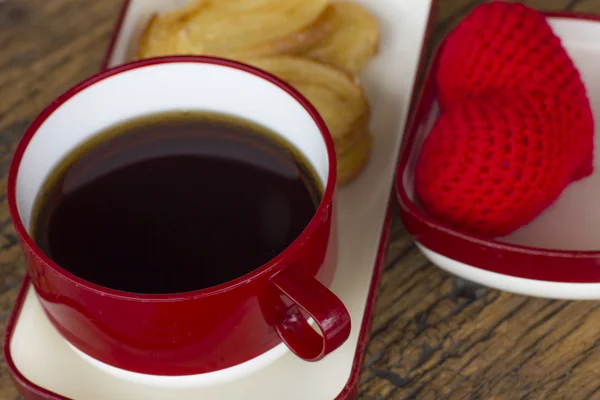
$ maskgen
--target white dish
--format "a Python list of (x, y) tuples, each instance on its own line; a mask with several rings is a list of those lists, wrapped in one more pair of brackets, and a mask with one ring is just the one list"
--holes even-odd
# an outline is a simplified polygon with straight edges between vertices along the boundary
[[(600, 285), (596, 269), (600, 255), (600, 208), (598, 204), (600, 192), (600, 83), (597, 78), (597, 72), (600, 67), (600, 17), (564, 14), (551, 14), (548, 19), (550, 24), (580, 71), (588, 92), (596, 123), (594, 173), (589, 177), (569, 185), (555, 202), (532, 222), (507, 236), (496, 240), (482, 240), (439, 226), (435, 223), (424, 223), (418, 246), (430, 261), (444, 270), (468, 280), (497, 289), (530, 296), (560, 299), (600, 299)], [(415, 123), (416, 135), (408, 166), (404, 171), (400, 192), (416, 204), (411, 178), (414, 169), (415, 155), (439, 114), (439, 108), (435, 100)], [(512, 267), (512, 273), (500, 273), (487, 266), (484, 261), (497, 257), (494, 261), (507, 266), (516, 259), (523, 260), (523, 255), (527, 256), (528, 264), (520, 263), (519, 269)], [(533, 275), (543, 276), (552, 260), (570, 265), (561, 271), (557, 269), (554, 273), (555, 279), (534, 279)], [(451, 257), (439, 249), (441, 242), (451, 241), (456, 252), (469, 253)], [(403, 209), (403, 218), (425, 219)], [(424, 237), (435, 231), (436, 239), (424, 245)], [(473, 262), (462, 262), (461, 256), (470, 257)], [(585, 262), (588, 270), (584, 273), (580, 266)]]

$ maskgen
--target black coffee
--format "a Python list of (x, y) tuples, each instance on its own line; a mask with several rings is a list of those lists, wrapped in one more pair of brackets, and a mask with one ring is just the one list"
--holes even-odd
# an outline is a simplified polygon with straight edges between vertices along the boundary
[(307, 160), (291, 145), (264, 127), (226, 115), (200, 112), (173, 112), (147, 116), (120, 124), (96, 135), (67, 156), (50, 175), (36, 201), (32, 229), (35, 242), (56, 263), (77, 276), (105, 287), (138, 293), (175, 293), (207, 288), (239, 277), (266, 263), (296, 239), (314, 215), (322, 194), (322, 187)]

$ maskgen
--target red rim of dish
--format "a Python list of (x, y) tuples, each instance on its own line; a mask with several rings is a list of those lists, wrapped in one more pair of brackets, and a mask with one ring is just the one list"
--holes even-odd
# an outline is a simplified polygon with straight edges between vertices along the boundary
[[(600, 250), (585, 251), (567, 250), (556, 250), (511, 244), (492, 239), (488, 240), (474, 235), (456, 230), (432, 218), (422, 210), (408, 197), (403, 181), (418, 131), (419, 123), (429, 110), (430, 105), (426, 97), (433, 87), (435, 87), (433, 70), (437, 65), (437, 57), (443, 43), (433, 52), (432, 60), (429, 64), (416, 104), (416, 108), (411, 119), (401, 151), (400, 158), (395, 179), (396, 196), (400, 205), (402, 217), (418, 224), (423, 229), (422, 236), (435, 235), (436, 239), (446, 238), (452, 239), (454, 244), (459, 244), (463, 246), (461, 250), (468, 251), (476, 247), (491, 250), (501, 254), (511, 254), (515, 256), (543, 257), (556, 259), (577, 260), (595, 260), (600, 259)], [(490, 267), (471, 263), (470, 266), (507, 276), (559, 283), (600, 283), (600, 270), (594, 274), (586, 274), (583, 278), (579, 276), (572, 280), (568, 279), (563, 280), (545, 276), (543, 272), (532, 274), (526, 271), (514, 273), (502, 272)], [(600, 16), (581, 13), (553, 12), (545, 12), (544, 15), (549, 18), (560, 19), (582, 20), (600, 22)], [(564, 276), (572, 275), (573, 270), (564, 272)], [(437, 252), (435, 246), (426, 246), (431, 250)], [(453, 258), (457, 261), (463, 262), (457, 258)]]
[[(205, 297), (231, 290), (242, 284), (265, 274), (274, 273), (283, 266), (281, 261), (296, 252), (319, 225), (321, 220), (330, 212), (327, 204), (331, 204), (336, 184), (336, 159), (333, 140), (321, 116), (306, 98), (289, 85), (271, 74), (249, 65), (221, 58), (204, 56), (167, 56), (137, 61), (104, 70), (79, 83), (61, 95), (40, 113), (25, 132), (17, 147), (9, 169), (7, 195), (9, 208), (16, 230), (24, 245), (30, 248), (37, 257), (56, 273), (90, 291), (121, 299), (148, 302), (167, 302)], [(16, 202), (16, 184), (20, 163), (29, 143), (42, 124), (61, 106), (80, 92), (102, 81), (122, 73), (148, 67), (152, 67), (164, 64), (179, 64), (177, 63), (209, 64), (239, 70), (263, 79), (267, 82), (278, 87), (297, 101), (312, 118), (321, 133), (327, 150), (329, 171), (322, 200), (309, 224), (296, 239), (284, 251), (262, 266), (245, 275), (223, 284), (209, 288), (189, 292), (168, 294), (139, 294), (107, 288), (87, 281), (67, 271), (54, 262), (41, 251), (27, 232), (19, 215)]]

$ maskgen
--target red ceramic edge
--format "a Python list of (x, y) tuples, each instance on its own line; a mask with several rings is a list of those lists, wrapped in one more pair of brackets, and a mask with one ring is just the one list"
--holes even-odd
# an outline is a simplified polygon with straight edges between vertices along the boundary
[(359, 377), (362, 370), (362, 362), (369, 339), (370, 330), (377, 293), (386, 253), (387, 245), (389, 241), (389, 234), (391, 229), (393, 212), (392, 202), (390, 197), (381, 238), (377, 254), (374, 270), (365, 307), (358, 341), (356, 347), (355, 355), (349, 379), (342, 391), (334, 400), (350, 400), (356, 398), (358, 390)]
[[(418, 129), (426, 116), (435, 97), (435, 70), (439, 53), (439, 47), (429, 66), (416, 107), (413, 119), (407, 131), (401, 154), (395, 182), (396, 194), (400, 207), (400, 215), (408, 232), (417, 241), (429, 249), (447, 257), (471, 266), (505, 275), (535, 280), (568, 283), (600, 283), (600, 270), (598, 266), (600, 258), (600, 251), (579, 251), (553, 250), (508, 244), (494, 240), (489, 240), (457, 231), (431, 218), (408, 197), (403, 184), (403, 176), (409, 160)], [(575, 19), (600, 22), (600, 16), (582, 13), (550, 12), (544, 13), (547, 17)]]
[(41, 387), (30, 381), (19, 371), (14, 362), (10, 349), (10, 345), (15, 326), (18, 319), (26, 296), (29, 290), (31, 284), (28, 275), (24, 279), (8, 323), (6, 327), (3, 348), (4, 359), (7, 366), (8, 371), (20, 394), (28, 400), (69, 400), (69, 399)]
[(121, 29), (129, 8), (131, 0), (123, 0), (123, 3), (113, 30), (113, 32), (105, 53), (100, 69), (103, 70), (107, 69), (110, 62), (110, 58), (112, 57), (115, 45), (120, 33)]
[[(335, 400), (350, 400), (356, 398), (358, 387), (358, 381), (362, 367), (362, 361), (369, 338), (369, 334), (378, 286), (385, 257), (392, 221), (392, 199), (390, 195), (390, 197), (378, 250), (371, 283), (363, 317), (360, 333), (350, 377), (345, 387)], [(10, 374), (20, 393), (28, 400), (71, 400), (68, 398), (49, 391), (28, 380), (18, 369), (14, 363), (10, 350), (10, 344), (16, 322), (20, 314), (25, 297), (31, 284), (29, 277), (25, 277), (9, 321), (6, 328), (3, 349), (5, 360)], [(108, 65), (131, 0), (124, 0), (123, 5), (100, 69), (106, 69)], [(438, 0), (432, 0), (429, 16), (423, 43), (427, 44), (430, 39)], [(425, 45), (421, 52), (413, 90), (413, 99), (411, 104), (415, 104), (418, 95), (415, 91), (420, 72), (425, 65)], [(414, 119), (411, 106), (406, 126)]]
[(543, 13), (546, 17), (553, 18), (579, 19), (600, 22), (600, 15), (581, 12), (577, 12), (555, 11), (548, 11)]
[[(350, 377), (345, 387), (335, 400), (350, 400), (357, 397), (359, 380), (362, 369), (362, 362), (370, 337), (370, 330), (379, 283), (384, 264), (387, 247), (389, 240), (389, 235), (392, 224), (393, 208), (393, 198), (390, 193), (385, 219), (375, 263), (374, 270), (366, 304)], [(420, 53), (415, 78), (413, 83), (412, 92), (411, 103), (403, 131), (405, 134), (402, 140), (402, 147), (406, 139), (406, 131), (416, 116), (413, 111), (420, 94), (417, 90), (419, 80), (424, 76), (426, 64), (426, 46), (430, 41), (433, 30), (437, 8), (438, 8), (438, 0), (432, 0), (423, 40), (423, 46)]]

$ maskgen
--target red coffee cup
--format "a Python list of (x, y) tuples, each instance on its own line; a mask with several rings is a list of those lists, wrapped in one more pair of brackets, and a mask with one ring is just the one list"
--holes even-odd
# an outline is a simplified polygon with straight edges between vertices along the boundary
[[(241, 364), (246, 373), (273, 360), (275, 353), (281, 354), (282, 342), (299, 357), (308, 361), (318, 361), (343, 343), (350, 334), (350, 317), (342, 302), (328, 289), (336, 267), (336, 228), (334, 194), (336, 182), (336, 166), (334, 146), (324, 122), (311, 104), (287, 84), (265, 72), (237, 62), (208, 57), (166, 57), (136, 62), (105, 71), (86, 80), (63, 94), (40, 114), (27, 130), (18, 147), (10, 168), (8, 183), (8, 200), (11, 214), (25, 254), (29, 273), (41, 304), (52, 324), (72, 346), (92, 361), (116, 370), (141, 375), (184, 376), (222, 372), (221, 377), (233, 377)], [(161, 295), (135, 294), (102, 287), (71, 274), (49, 259), (34, 243), (29, 232), (34, 201), (47, 175), (61, 158), (90, 136), (121, 121), (142, 115), (182, 109), (215, 111), (231, 114), (257, 122), (273, 130), (294, 144), (314, 167), (325, 188), (322, 201), (308, 226), (292, 244), (269, 262), (248, 274), (218, 286), (191, 292)], [(318, 329), (312, 329), (309, 319), (314, 321)]]

